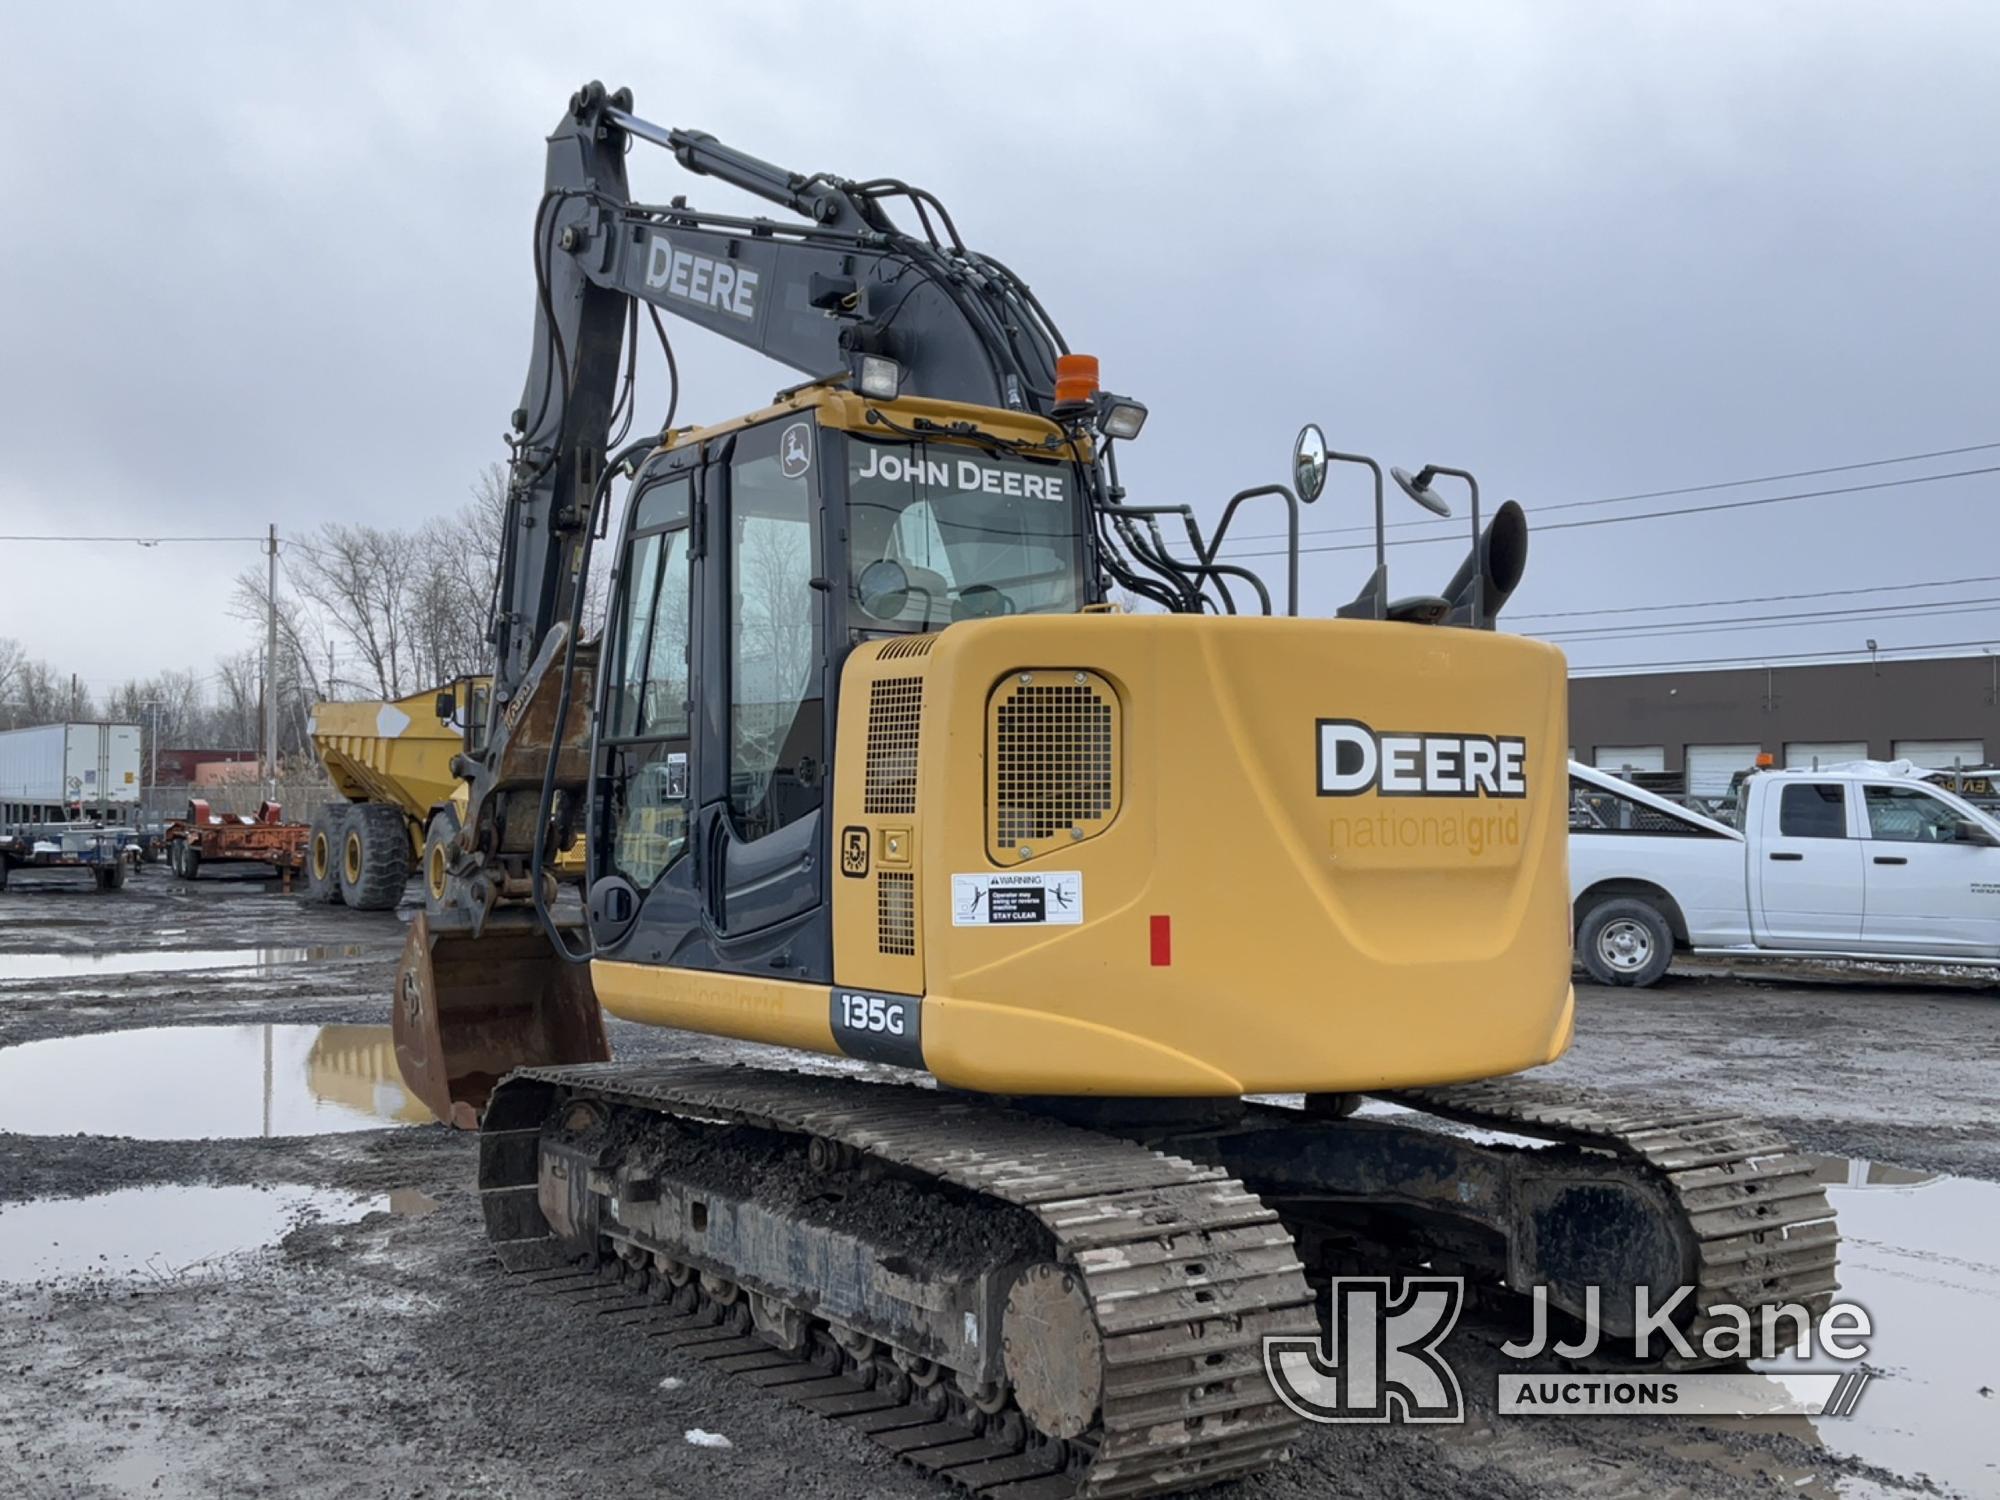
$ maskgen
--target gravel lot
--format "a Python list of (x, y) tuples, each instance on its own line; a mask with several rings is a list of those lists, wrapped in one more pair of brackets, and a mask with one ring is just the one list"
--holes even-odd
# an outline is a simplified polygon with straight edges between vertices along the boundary
[[(393, 916), (311, 907), (253, 880), (208, 873), (191, 887), (149, 867), (119, 896), (19, 874), (0, 902), (0, 1496), (689, 1496), (936, 1496), (948, 1492), (854, 1435), (616, 1327), (600, 1326), (500, 1279), (482, 1245), (469, 1139), (428, 1124), (400, 1091), (381, 1028), (402, 927)], [(1739, 976), (1713, 969), (1642, 993), (1581, 990), (1578, 1044), (1554, 1071), (1593, 1086), (1755, 1110), (1820, 1156), (1844, 1223), (1843, 1281), (1877, 1315), (1876, 1382), (1853, 1419), (1746, 1421), (1494, 1417), (1490, 1356), (1453, 1351), (1473, 1411), (1464, 1427), (1314, 1429), (1290, 1466), (1223, 1492), (1246, 1497), (2000, 1494), (1991, 1428), (2000, 1418), (2000, 1369), (1987, 1349), (1961, 1349), (1960, 1329), (2000, 1326), (2000, 1168), (1994, 1099), (2000, 992), (1971, 982), (1922, 985), (1848, 972)], [(763, 1051), (614, 1025), (617, 1052), (753, 1056)], [(728, 1448), (691, 1444), (693, 1430), (725, 1436)]]

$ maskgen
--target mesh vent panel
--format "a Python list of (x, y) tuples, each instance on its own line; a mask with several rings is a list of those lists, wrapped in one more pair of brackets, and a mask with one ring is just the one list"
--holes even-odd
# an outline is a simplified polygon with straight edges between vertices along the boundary
[(919, 734), (923, 680), (920, 676), (879, 679), (871, 683), (867, 725), (863, 811), (867, 814), (911, 815), (915, 813)]
[(914, 907), (914, 875), (909, 872), (882, 871), (877, 874), (878, 906), (878, 945), (880, 952), (886, 955), (913, 956), (917, 950)]
[(1113, 758), (1115, 734), (1112, 704), (1103, 683), (1084, 674), (1049, 674), (1049, 680), (1021, 684), (996, 705), (994, 722), (993, 839), (1005, 850), (1060, 835), (1069, 838), (1073, 829), (1088, 834), (1114, 810), (1117, 799)]

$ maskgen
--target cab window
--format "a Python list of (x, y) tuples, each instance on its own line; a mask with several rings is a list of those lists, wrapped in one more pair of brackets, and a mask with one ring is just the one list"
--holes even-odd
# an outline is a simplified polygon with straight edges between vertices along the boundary
[(739, 839), (762, 838), (818, 809), (822, 796), (823, 714), (820, 684), (820, 596), (811, 586), (816, 573), (814, 472), (817, 435), (810, 421), (793, 421), (751, 429), (740, 436), (731, 465), (729, 563), (734, 612), (731, 669), (729, 801)]
[(620, 569), (619, 600), (607, 652), (610, 673), (602, 733), (612, 750), (604, 818), (613, 867), (640, 889), (648, 889), (686, 848), (689, 792), (690, 677), (689, 666), (691, 568), (689, 542), (690, 480), (680, 477), (653, 485), (639, 498), (632, 536)]
[(1780, 809), (1780, 836), (1811, 838), (1846, 838), (1847, 832), (1844, 787), (1841, 783), (1802, 783), (1783, 787)]
[(1867, 812), (1870, 836), (1877, 840), (1902, 842), (1947, 843), (1955, 841), (1961, 815), (1938, 798), (1915, 787), (1869, 785), (1864, 789), (1864, 804)]

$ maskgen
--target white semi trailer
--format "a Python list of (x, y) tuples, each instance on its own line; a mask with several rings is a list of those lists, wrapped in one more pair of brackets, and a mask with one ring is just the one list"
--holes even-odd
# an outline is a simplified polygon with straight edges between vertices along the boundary
[(130, 823), (142, 796), (140, 727), (134, 724), (100, 722), (51, 724), (0, 732), (0, 891), (5, 888), (10, 868), (64, 868), (90, 872), (100, 890), (120, 889), (124, 881), (126, 848), (137, 840)]

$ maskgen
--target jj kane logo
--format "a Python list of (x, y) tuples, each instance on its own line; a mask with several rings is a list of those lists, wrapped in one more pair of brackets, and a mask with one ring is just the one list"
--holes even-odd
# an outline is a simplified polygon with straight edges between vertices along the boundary
[(1316, 724), (1318, 791), (1321, 796), (1355, 796), (1372, 790), (1382, 797), (1521, 798), (1526, 796), (1525, 740), (1519, 737), (1470, 734), (1378, 731), (1355, 719), (1320, 719)]
[(1394, 1293), (1388, 1277), (1335, 1277), (1329, 1288), (1329, 1322), (1324, 1342), (1312, 1336), (1266, 1336), (1263, 1351), (1266, 1372), (1276, 1394), (1291, 1410), (1310, 1421), (1326, 1423), (1456, 1423), (1464, 1420), (1464, 1400), (1456, 1375), (1439, 1350), (1457, 1322), (1465, 1300), (1464, 1278), (1418, 1276), (1403, 1278)]
[[(1744, 1307), (1716, 1302), (1702, 1309), (1706, 1330), (1697, 1340), (1688, 1303), (1695, 1289), (1632, 1287), (1632, 1367), (1603, 1374), (1579, 1372), (1573, 1361), (1600, 1356), (1602, 1287), (1587, 1287), (1580, 1337), (1564, 1342), (1550, 1318), (1549, 1287), (1533, 1286), (1533, 1325), (1526, 1339), (1497, 1346), (1509, 1361), (1536, 1360), (1552, 1353), (1562, 1364), (1553, 1370), (1505, 1368), (1496, 1373), (1495, 1410), (1506, 1416), (1581, 1411), (1604, 1414), (1731, 1416), (1850, 1415), (1870, 1380), (1866, 1369), (1802, 1371), (1793, 1362), (1781, 1380), (1745, 1370), (1743, 1361), (1813, 1361), (1816, 1356), (1852, 1364), (1865, 1358), (1872, 1324), (1864, 1308), (1840, 1302), (1816, 1311), (1798, 1303)], [(1467, 1413), (1462, 1387), (1443, 1350), (1467, 1303), (1463, 1278), (1421, 1275), (1406, 1277), (1333, 1277), (1329, 1283), (1324, 1334), (1267, 1335), (1262, 1343), (1263, 1368), (1275, 1394), (1295, 1414), (1314, 1423), (1460, 1423)], [(1622, 1365), (1621, 1352), (1607, 1345), (1602, 1356)], [(1695, 1374), (1674, 1368), (1689, 1364), (1713, 1366)]]

